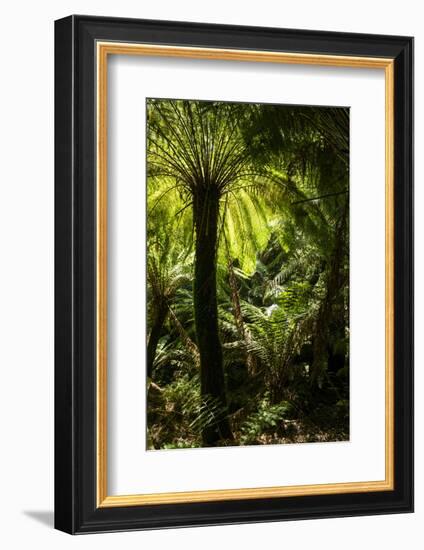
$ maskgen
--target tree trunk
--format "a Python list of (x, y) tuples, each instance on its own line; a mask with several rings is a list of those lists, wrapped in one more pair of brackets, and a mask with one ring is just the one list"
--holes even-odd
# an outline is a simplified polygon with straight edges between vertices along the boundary
[(313, 345), (313, 360), (311, 372), (311, 379), (313, 383), (317, 382), (319, 378), (328, 367), (328, 350), (329, 328), (331, 319), (334, 313), (334, 303), (345, 282), (346, 273), (343, 277), (343, 260), (345, 252), (348, 212), (349, 204), (347, 200), (344, 208), (335, 233), (335, 241), (328, 271), (326, 286), (326, 293), (323, 301), (320, 306), (317, 317)]
[(153, 322), (148, 341), (147, 350), (147, 373), (148, 377), (152, 377), (153, 370), (153, 366), (155, 358), (157, 346), (159, 341), (162, 329), (164, 323), (166, 318), (167, 312), (166, 306), (160, 306), (155, 312)]
[(228, 418), (223, 363), (222, 346), (219, 338), (216, 281), (216, 257), (219, 211), (219, 191), (212, 184), (201, 186), (194, 197), (193, 206), (194, 221), (196, 232), (193, 298), (196, 334), (200, 358), (201, 382), (201, 394), (204, 402), (211, 399), (218, 404), (221, 411), (216, 417), (215, 421), (204, 428), (202, 434), (204, 446), (212, 446), (222, 439), (233, 439)]

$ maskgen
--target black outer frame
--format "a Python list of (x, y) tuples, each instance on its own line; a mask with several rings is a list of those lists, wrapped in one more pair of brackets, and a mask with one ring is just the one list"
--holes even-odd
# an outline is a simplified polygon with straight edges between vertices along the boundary
[[(413, 511), (413, 38), (406, 37), (326, 32), (83, 16), (73, 15), (55, 22), (55, 527), (71, 534), (143, 529), (380, 514)], [(395, 58), (395, 491), (178, 504), (96, 508), (96, 167), (95, 44), (96, 40), (308, 53)]]

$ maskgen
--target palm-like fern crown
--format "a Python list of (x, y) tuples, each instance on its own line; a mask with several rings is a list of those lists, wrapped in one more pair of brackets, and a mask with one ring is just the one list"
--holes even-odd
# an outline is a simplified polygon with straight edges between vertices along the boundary
[[(148, 168), (151, 204), (148, 215), (159, 215), (160, 203), (167, 203), (166, 208), (171, 211), (170, 232), (177, 220), (184, 229), (184, 249), (191, 248), (193, 227), (191, 207), (197, 192), (211, 186), (218, 191), (220, 198), (219, 254), (221, 263), (225, 263), (227, 255), (238, 258), (244, 271), (252, 272), (256, 264), (256, 251), (264, 248), (272, 234), (283, 235), (286, 228), (285, 217), (295, 218), (299, 230), (309, 234), (325, 254), (337, 230), (334, 222), (346, 196), (349, 118), (347, 109), (299, 108), (295, 111), (280, 106), (242, 105), (219, 102), (150, 99), (148, 103)], [(309, 197), (320, 196), (323, 189), (335, 190), (335, 198), (324, 201), (311, 201)], [(328, 147), (341, 159), (338, 165), (328, 165)]]
[(168, 302), (173, 299), (178, 289), (185, 284), (190, 284), (191, 268), (191, 257), (189, 257), (180, 250), (172, 246), (171, 240), (168, 237), (163, 243), (152, 243), (149, 247), (147, 258), (147, 278), (149, 289), (152, 293), (155, 302), (163, 301)]
[(240, 132), (237, 117), (238, 110), (236, 105), (225, 103), (177, 100), (150, 100), (148, 104), (148, 160), (149, 174), (160, 175), (174, 178), (177, 184), (193, 195), (202, 187), (213, 186), (222, 194), (232, 185), (247, 174), (251, 165), (249, 156)]

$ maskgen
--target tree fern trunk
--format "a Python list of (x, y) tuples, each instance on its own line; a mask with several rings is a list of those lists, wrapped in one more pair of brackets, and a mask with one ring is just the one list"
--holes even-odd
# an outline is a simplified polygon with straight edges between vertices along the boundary
[(196, 231), (194, 287), (193, 291), (195, 324), (197, 341), (200, 357), (201, 383), (201, 394), (204, 402), (212, 399), (214, 403), (218, 403), (222, 412), (218, 415), (214, 422), (204, 428), (202, 435), (204, 445), (209, 446), (216, 444), (217, 440), (232, 438), (227, 412), (227, 405), (223, 364), (222, 346), (219, 338), (216, 279), (216, 257), (219, 211), (219, 192), (213, 185), (201, 186), (194, 197), (193, 206), (194, 222)]
[(155, 360), (156, 351), (159, 341), (162, 329), (164, 323), (166, 318), (167, 312), (166, 308), (162, 306), (157, 309), (153, 322), (148, 341), (147, 350), (147, 375), (152, 378), (154, 360)]
[(346, 238), (349, 204), (347, 199), (341, 217), (337, 224), (337, 229), (335, 233), (335, 241), (328, 271), (326, 286), (326, 293), (323, 301), (319, 309), (313, 343), (313, 360), (311, 378), (313, 383), (317, 382), (320, 376), (328, 367), (328, 346), (330, 322), (334, 314), (334, 304), (346, 281), (345, 278), (349, 275), (343, 272), (343, 259), (346, 252), (345, 248), (347, 239)]

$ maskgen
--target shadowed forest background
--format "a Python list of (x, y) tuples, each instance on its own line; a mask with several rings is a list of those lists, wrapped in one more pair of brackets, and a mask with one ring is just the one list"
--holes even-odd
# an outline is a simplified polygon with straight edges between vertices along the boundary
[(147, 276), (148, 307), (147, 360), (147, 444), (149, 449), (336, 441), (349, 439), (349, 110), (345, 108), (314, 107), (179, 100), (147, 100)]

